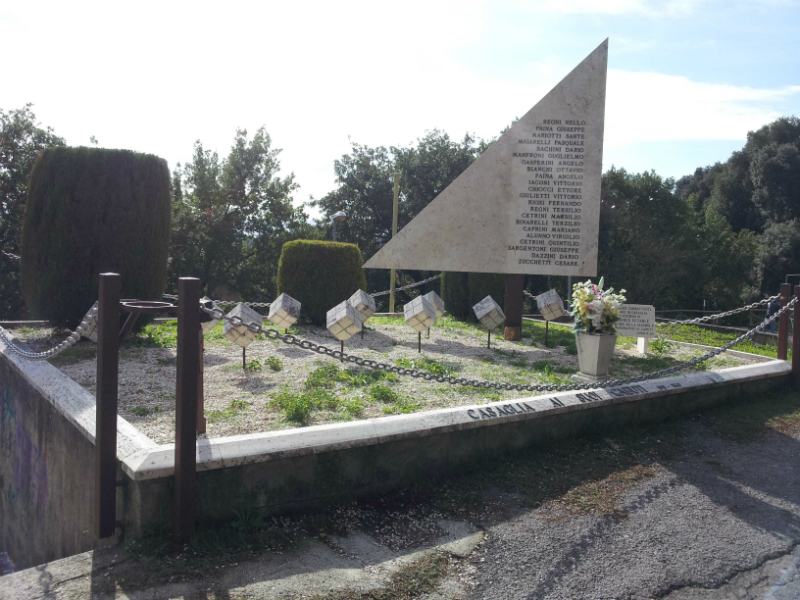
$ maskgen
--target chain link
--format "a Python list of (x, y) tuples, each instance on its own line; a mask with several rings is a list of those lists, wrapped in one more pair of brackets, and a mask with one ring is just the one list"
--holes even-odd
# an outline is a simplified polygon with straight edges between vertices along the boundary
[[(401, 291), (417, 287), (433, 281), (437, 280), (441, 278), (441, 273), (438, 274), (423, 280), (414, 283), (399, 287), (394, 290), (395, 293)], [(392, 290), (387, 290), (380, 292), (369, 294), (373, 297), (378, 297), (386, 295), (391, 294)]]
[(676, 320), (658, 323), (660, 325), (688, 325), (706, 322), (719, 319), (753, 309), (762, 306), (780, 298), (780, 294), (772, 296), (746, 306), (724, 312), (687, 320)]
[(98, 304), (96, 301), (75, 331), (71, 332), (67, 338), (56, 346), (43, 352), (31, 352), (24, 350), (18, 346), (6, 334), (4, 330), (0, 327), (0, 337), (9, 349), (26, 359), (33, 360), (46, 360), (56, 356), (79, 341), (81, 336), (91, 325), (95, 324), (97, 319)]
[[(717, 348), (704, 355), (672, 367), (644, 375), (622, 379), (611, 379), (600, 382), (553, 385), (543, 384), (522, 384), (500, 383), (452, 377), (439, 376), (413, 369), (404, 368), (359, 357), (326, 347), (307, 340), (303, 340), (291, 334), (280, 334), (276, 329), (264, 329), (259, 323), (250, 323), (246, 325), (251, 332), (263, 335), (270, 339), (276, 339), (301, 348), (360, 366), (425, 380), (477, 388), (503, 390), (545, 392), (556, 392), (598, 388), (616, 387), (668, 375), (701, 363), (728, 350), (746, 339), (750, 339), (757, 332), (771, 323), (795, 305), (798, 299), (794, 298), (776, 314), (766, 318), (762, 323), (721, 348)], [(211, 309), (201, 306), (202, 310), (216, 319), (225, 320), (237, 326), (243, 325), (242, 321), (239, 317), (228, 318), (221, 309)]]
[(20, 260), (20, 256), (17, 255), (6, 251), (3, 251), (3, 254), (11, 258), (16, 260)]

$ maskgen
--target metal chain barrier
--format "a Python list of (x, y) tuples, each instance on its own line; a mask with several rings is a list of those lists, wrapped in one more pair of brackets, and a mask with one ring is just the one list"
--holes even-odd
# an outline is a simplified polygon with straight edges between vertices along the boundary
[(687, 320), (676, 320), (658, 323), (661, 325), (688, 325), (706, 322), (722, 318), (750, 310), (770, 303), (771, 302), (780, 298), (780, 294), (778, 294), (743, 307), (724, 312)]
[(31, 360), (46, 360), (56, 356), (79, 341), (84, 331), (96, 322), (99, 303), (95, 302), (78, 327), (62, 342), (50, 349), (42, 352), (31, 352), (24, 350), (16, 345), (14, 341), (7, 336), (4, 330), (0, 327), (0, 337), (10, 350), (24, 358)]
[(280, 334), (276, 329), (265, 329), (258, 323), (246, 323), (239, 317), (228, 317), (221, 309), (209, 309), (201, 305), (201, 309), (216, 319), (225, 320), (235, 327), (243, 326), (256, 335), (260, 334), (270, 339), (276, 339), (291, 345), (363, 367), (431, 381), (478, 388), (504, 390), (544, 392), (556, 392), (597, 388), (614, 387), (656, 378), (676, 372), (701, 363), (720, 354), (747, 339), (774, 321), (796, 304), (798, 298), (794, 298), (777, 313), (767, 318), (757, 326), (721, 348), (717, 348), (704, 355), (672, 367), (644, 375), (622, 379), (612, 379), (599, 382), (554, 385), (540, 384), (519, 384), (501, 383), (435, 375), (414, 369), (408, 369), (344, 353), (310, 341), (301, 339), (291, 334)]
[(3, 251), (3, 254), (10, 258), (17, 260), (20, 260), (20, 256), (17, 255), (6, 251)]
[[(410, 284), (396, 288), (394, 291), (397, 292), (418, 287), (441, 278), (441, 273), (436, 275), (415, 283)], [(272, 303), (262, 302), (242, 302), (245, 305), (256, 308), (259, 307), (270, 307)], [(237, 305), (241, 302), (231, 301), (212, 300), (212, 302), (218, 305), (228, 305), (230, 306)], [(388, 290), (371, 294), (372, 297), (378, 297), (390, 294), (392, 290)], [(163, 294), (163, 297), (172, 300), (177, 300), (178, 296), (167, 294)]]
[[(395, 288), (395, 293), (401, 291), (414, 288), (439, 279), (441, 278), (441, 273), (436, 275), (420, 281), (418, 282)], [(392, 290), (387, 290), (380, 292), (370, 294), (373, 298), (391, 294)]]

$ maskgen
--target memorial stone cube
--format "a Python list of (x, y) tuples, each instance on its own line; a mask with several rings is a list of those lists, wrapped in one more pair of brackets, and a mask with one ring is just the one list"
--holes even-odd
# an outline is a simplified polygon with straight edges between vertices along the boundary
[(489, 332), (503, 324), (505, 320), (505, 315), (500, 307), (491, 296), (488, 296), (472, 307), (477, 318)]
[(97, 333), (98, 317), (96, 312), (93, 317), (89, 318), (89, 315), (95, 307), (93, 307), (84, 317), (81, 322), (85, 320), (88, 321), (87, 326), (83, 330), (81, 335), (85, 338), (97, 343)]
[(375, 299), (364, 291), (359, 289), (350, 297), (348, 301), (359, 313), (362, 319), (363, 323), (375, 313), (376, 309)]
[(418, 332), (424, 331), (433, 325), (437, 321), (436, 311), (432, 303), (423, 296), (419, 296), (410, 302), (404, 305), (404, 316), (406, 323)]
[[(221, 319), (211, 318), (211, 315), (203, 311), (201, 314), (201, 318), (204, 316), (208, 316), (210, 320), (201, 322), (202, 331), (204, 336), (208, 334), (213, 328), (217, 326)], [(218, 308), (217, 304), (207, 297), (202, 297), (201, 302), (205, 308), (216, 309)]]
[(268, 316), (268, 320), (280, 329), (287, 329), (295, 323), (300, 318), (301, 303), (283, 292), (276, 300), (271, 303)]
[(362, 320), (359, 312), (348, 301), (344, 301), (327, 312), (327, 328), (339, 341), (345, 341), (362, 330)]
[(555, 289), (536, 296), (536, 300), (538, 309), (546, 321), (555, 320), (567, 314), (562, 300)]
[(435, 310), (437, 319), (442, 317), (445, 313), (445, 308), (444, 301), (433, 290), (423, 296), (425, 298), (432, 304)]
[(256, 339), (257, 335), (249, 330), (247, 326), (252, 323), (262, 324), (262, 316), (250, 307), (242, 303), (240, 303), (227, 314), (228, 318), (238, 317), (242, 319), (243, 324), (239, 326), (235, 326), (226, 320), (223, 326), (223, 333), (227, 339), (243, 348), (245, 348)]

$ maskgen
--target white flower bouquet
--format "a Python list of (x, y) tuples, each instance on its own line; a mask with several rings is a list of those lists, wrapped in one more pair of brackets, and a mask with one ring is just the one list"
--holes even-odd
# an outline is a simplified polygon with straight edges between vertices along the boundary
[(620, 319), (620, 307), (626, 300), (624, 289), (617, 293), (611, 288), (603, 290), (604, 279), (602, 277), (597, 285), (588, 280), (586, 282), (574, 284), (571, 303), (572, 313), (574, 320), (573, 333), (615, 333), (614, 323)]

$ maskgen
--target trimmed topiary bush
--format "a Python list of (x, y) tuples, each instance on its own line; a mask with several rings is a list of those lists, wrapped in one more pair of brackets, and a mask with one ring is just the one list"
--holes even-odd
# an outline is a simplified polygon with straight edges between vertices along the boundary
[(122, 297), (159, 301), (166, 285), (171, 213), (169, 171), (165, 160), (155, 156), (126, 150), (58, 147), (45, 149), (38, 158), (31, 173), (21, 247), (21, 286), (28, 308), (33, 317), (49, 319), (60, 325), (73, 328), (97, 299), (99, 272), (116, 272), (121, 274)]
[(441, 281), (441, 296), (444, 302), (447, 313), (459, 320), (469, 320), (472, 313), (472, 306), (469, 302), (469, 282), (468, 278), (469, 274), (464, 272), (444, 272)]
[(488, 295), (492, 296), (497, 303), (503, 306), (504, 302), (505, 282), (505, 275), (499, 274), (455, 272), (444, 272), (441, 282), (441, 295), (445, 303), (446, 311), (456, 319), (475, 321), (476, 319), (472, 307)]
[(348, 298), (359, 289), (366, 289), (366, 283), (361, 252), (357, 246), (353, 244), (312, 240), (295, 240), (284, 244), (278, 266), (278, 294), (286, 293), (302, 303), (301, 314), (309, 318), (315, 324), (324, 326), (327, 311)]

